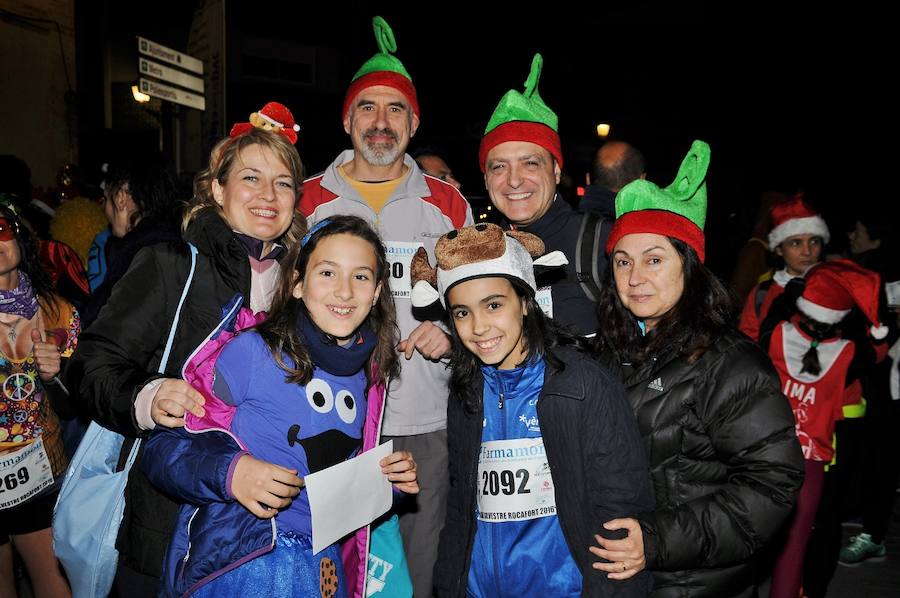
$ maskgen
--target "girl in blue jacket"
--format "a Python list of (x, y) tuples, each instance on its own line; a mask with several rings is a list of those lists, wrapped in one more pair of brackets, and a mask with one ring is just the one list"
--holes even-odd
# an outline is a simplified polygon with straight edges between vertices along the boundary
[[(302, 239), (298, 255), (287, 256), (295, 271), (285, 274), (268, 320), (222, 344), (229, 331), (256, 323), (244, 311), (222, 327), (185, 367), (185, 376), (206, 398), (204, 417), (187, 416), (184, 430), (164, 429), (150, 437), (143, 464), (149, 478), (163, 490), (190, 503), (181, 508), (163, 568), (163, 595), (226, 596), (246, 594), (276, 596), (359, 596), (364, 586), (367, 541), (365, 530), (351, 536), (342, 547), (337, 543), (313, 555), (310, 508), (302, 477), (341, 462), (377, 444), (386, 381), (397, 369), (394, 309), (390, 294), (381, 292), (388, 280), (388, 262), (376, 233), (361, 218), (340, 215), (320, 222)], [(410, 453), (400, 450), (381, 460), (382, 470), (398, 490), (418, 493), (415, 464)]]
[(413, 304), (424, 305), (439, 299), (449, 311), (453, 344), (452, 375), (448, 413), (449, 462), (451, 485), (446, 523), (441, 535), (435, 579), (439, 596), (461, 597), (540, 596), (646, 596), (652, 582), (645, 572), (623, 581), (591, 567), (589, 548), (596, 533), (610, 535), (597, 523), (652, 508), (653, 498), (639, 432), (620, 385), (605, 369), (581, 352), (576, 338), (549, 320), (534, 300), (536, 288), (531, 255), (544, 253), (543, 242), (529, 233), (505, 232), (493, 224), (481, 224), (445, 234), (436, 245), (437, 271), (432, 270), (421, 253), (413, 262)]

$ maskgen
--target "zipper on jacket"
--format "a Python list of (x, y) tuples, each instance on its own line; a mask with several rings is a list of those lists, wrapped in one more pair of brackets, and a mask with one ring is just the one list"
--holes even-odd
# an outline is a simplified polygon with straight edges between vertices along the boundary
[(504, 401), (504, 394), (502, 391), (498, 393), (499, 397), (498, 398), (498, 409), (501, 410), (503, 409)]
[(191, 551), (191, 546), (190, 531), (192, 523), (194, 518), (199, 512), (200, 508), (198, 507), (194, 512), (190, 518), (187, 525), (187, 532), (188, 544), (186, 553), (182, 560), (182, 562), (180, 566), (180, 570), (178, 575), (179, 579), (184, 575), (187, 563), (189, 559)]

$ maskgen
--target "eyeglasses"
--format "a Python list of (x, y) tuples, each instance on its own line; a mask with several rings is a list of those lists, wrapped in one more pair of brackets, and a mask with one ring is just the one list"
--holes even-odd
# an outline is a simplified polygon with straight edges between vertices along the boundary
[(0, 217), (0, 241), (10, 241), (16, 238), (19, 232), (18, 222), (2, 217)]

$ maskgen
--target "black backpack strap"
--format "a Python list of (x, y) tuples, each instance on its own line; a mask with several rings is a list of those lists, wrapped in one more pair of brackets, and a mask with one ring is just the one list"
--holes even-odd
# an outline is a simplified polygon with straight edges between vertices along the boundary
[(757, 287), (754, 299), (755, 312), (758, 317), (761, 313), (761, 307), (770, 288), (774, 281), (774, 279), (769, 279), (758, 284)]
[(587, 297), (592, 301), (597, 302), (599, 298), (601, 285), (600, 274), (599, 253), (605, 240), (609, 233), (603, 234), (607, 219), (596, 213), (586, 212), (582, 219), (575, 251), (575, 263), (576, 279)]

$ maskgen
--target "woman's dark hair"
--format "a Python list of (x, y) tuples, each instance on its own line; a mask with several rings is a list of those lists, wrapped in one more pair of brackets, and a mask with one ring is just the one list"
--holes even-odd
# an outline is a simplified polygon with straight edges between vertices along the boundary
[(10, 221), (17, 231), (15, 240), (20, 252), (20, 261), (17, 269), (24, 272), (30, 280), (33, 289), (43, 308), (55, 315), (56, 309), (54, 299), (57, 293), (49, 276), (41, 264), (35, 238), (30, 229), (18, 216), (14, 211), (4, 204), (0, 202), (0, 216)]
[[(286, 378), (289, 383), (306, 384), (311, 379), (314, 366), (301, 337), (297, 332), (297, 321), (300, 310), (306, 309), (301, 299), (294, 298), (293, 291), (296, 283), (305, 279), (309, 258), (321, 241), (331, 235), (348, 234), (361, 238), (371, 244), (376, 256), (375, 284), (381, 284), (381, 290), (378, 300), (371, 310), (368, 321), (377, 338), (376, 346), (369, 360), (369, 366), (366, 373), (372, 383), (386, 383), (389, 377), (399, 375), (399, 363), (395, 347), (399, 339), (399, 330), (396, 323), (396, 312), (390, 290), (390, 269), (383, 244), (375, 231), (361, 218), (354, 216), (335, 216), (329, 218), (329, 223), (312, 233), (303, 245), (298, 242), (282, 262), (285, 269), (293, 265), (293, 272), (284, 272), (276, 292), (269, 318), (256, 328), (270, 350), (278, 366), (287, 373)], [(285, 362), (284, 355), (288, 357), (293, 364)]]
[(736, 314), (736, 302), (731, 294), (710, 270), (702, 264), (693, 248), (678, 239), (667, 237), (682, 260), (684, 288), (682, 295), (670, 311), (659, 320), (651, 335), (643, 336), (634, 316), (622, 303), (617, 292), (612, 257), (607, 268), (606, 278), (598, 299), (598, 328), (596, 348), (599, 352), (611, 352), (620, 363), (641, 363), (672, 347), (676, 348), (692, 362), (699, 358), (720, 336), (733, 327)]
[(177, 184), (170, 170), (158, 160), (147, 158), (145, 159), (129, 159), (111, 163), (105, 179), (105, 191), (108, 197), (114, 198), (119, 191), (126, 187), (137, 209), (133, 216), (133, 226), (138, 218), (149, 218), (161, 223), (179, 225), (184, 201), (179, 201)]
[[(526, 351), (525, 364), (536, 357), (542, 356), (553, 368), (562, 371), (566, 365), (556, 354), (555, 349), (561, 346), (574, 346), (582, 351), (587, 348), (584, 340), (565, 327), (546, 316), (534, 298), (533, 292), (515, 279), (507, 279), (518, 297), (524, 299), (527, 313), (523, 318), (523, 338)], [(472, 382), (477, 378), (482, 362), (465, 347), (458, 335), (451, 314), (451, 357), (450, 400), (460, 400), (468, 413), (476, 413), (482, 401), (482, 388), (472, 388)]]

